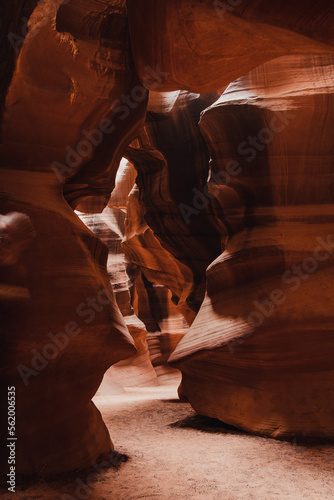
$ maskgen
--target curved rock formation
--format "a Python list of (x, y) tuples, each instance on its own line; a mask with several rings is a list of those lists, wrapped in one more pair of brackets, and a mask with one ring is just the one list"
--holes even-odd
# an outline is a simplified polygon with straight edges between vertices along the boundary
[[(207, 181), (209, 156), (207, 148), (199, 129), (198, 122), (201, 111), (216, 100), (217, 93), (203, 96), (181, 92), (174, 102), (171, 107), (166, 95), (160, 96), (160, 106), (158, 97), (149, 103), (145, 127), (140, 140), (127, 149), (126, 155), (134, 164), (138, 172), (137, 181), (139, 192), (134, 191), (130, 194), (128, 224), (125, 243), (127, 252), (131, 254), (133, 244), (138, 261), (150, 281), (163, 284), (172, 290), (174, 301), (190, 325), (193, 320), (202, 302), (205, 290), (205, 269), (221, 253), (221, 236), (213, 213), (203, 192)], [(154, 231), (154, 237), (147, 229), (147, 225)]]
[[(107, 268), (118, 306), (123, 315), (129, 331), (135, 342), (137, 354), (112, 366), (106, 373), (100, 392), (112, 394), (123, 389), (121, 388), (158, 384), (157, 375), (152, 366), (159, 372), (159, 381), (166, 379), (174, 373), (166, 364), (168, 358), (186, 332), (185, 320), (172, 301), (172, 294), (164, 285), (149, 282), (146, 275), (175, 289), (175, 282), (181, 287), (182, 281), (173, 275), (173, 281), (168, 281), (168, 276), (172, 277), (172, 269), (179, 270), (171, 255), (163, 248), (145, 222), (142, 209), (135, 199), (138, 192), (135, 185), (136, 171), (131, 163), (123, 159), (118, 170), (115, 188), (111, 195), (108, 205), (101, 214), (79, 214), (80, 218), (90, 230), (106, 244), (109, 250)], [(132, 232), (135, 228), (139, 231), (128, 240), (124, 238), (125, 228), (129, 232), (129, 224)], [(155, 272), (155, 263), (160, 263)], [(143, 261), (148, 266), (143, 268)], [(150, 241), (152, 246), (146, 246)], [(124, 255), (125, 250), (129, 256)]]
[[(2, 381), (5, 387), (15, 385), (17, 402), (17, 473), (56, 472), (86, 467), (113, 447), (108, 432), (97, 409), (90, 401), (101, 382), (104, 372), (114, 363), (135, 354), (135, 348), (114, 298), (106, 270), (107, 248), (83, 224), (63, 198), (63, 186), (65, 182), (66, 199), (74, 205), (93, 197), (95, 207), (109, 197), (122, 149), (135, 133), (145, 109), (146, 92), (142, 91), (143, 100), (122, 121), (119, 113), (110, 110), (113, 99), (133, 88), (135, 77), (129, 56), (126, 30), (112, 31), (113, 39), (103, 38), (102, 27), (89, 34), (63, 35), (56, 31), (56, 13), (59, 2), (39, 3), (30, 21), (31, 34), (23, 45), (6, 101), (6, 111), (2, 125), (2, 143), (0, 147), (1, 174), (0, 187), (2, 194), (1, 213), (18, 212), (29, 215), (36, 232), (34, 242), (22, 257), (20, 270), (16, 265), (1, 269), (2, 291), (1, 295), (2, 339), (6, 348), (1, 352)], [(110, 6), (109, 17), (101, 8), (101, 2), (95, 2), (97, 11), (93, 12), (91, 1), (84, 20), (90, 25), (101, 17), (119, 26)], [(71, 20), (83, 30), (86, 24), (79, 21), (79, 6), (72, 1)], [(110, 135), (107, 128), (113, 126), (107, 117), (114, 121), (115, 133)], [(7, 461), (4, 455), (1, 469), (7, 471)], [(7, 447), (1, 447), (1, 453), (5, 455)], [(103, 139), (100, 145), (96, 145), (101, 135)]]
[(123, 316), (128, 329), (134, 341), (137, 351), (135, 355), (112, 366), (105, 374), (105, 388), (106, 392), (109, 386), (111, 392), (114, 386), (128, 387), (158, 384), (158, 380), (150, 359), (146, 338), (147, 334), (145, 324), (136, 316), (132, 306), (131, 293), (133, 276), (130, 270), (130, 264), (122, 249), (122, 242), (124, 235), (124, 228), (126, 216), (127, 197), (135, 182), (136, 173), (133, 166), (124, 159), (119, 168), (116, 178), (116, 186), (110, 198), (108, 205), (101, 214), (79, 214), (80, 218), (95, 235), (106, 244), (109, 250), (108, 254), (107, 271), (114, 291), (117, 304)]
[(197, 412), (217, 418), (251, 432), (282, 438), (294, 436), (334, 437), (334, 406), (330, 394), (334, 379), (333, 347), (333, 314), (330, 306), (333, 294), (333, 146), (331, 138), (334, 117), (333, 106), (334, 75), (333, 56), (293, 56), (276, 59), (259, 67), (230, 85), (221, 98), (202, 115), (201, 128), (211, 152), (211, 189), (215, 196), (215, 211), (229, 235), (224, 253), (208, 267), (206, 297), (195, 321), (170, 358), (171, 363), (184, 372), (181, 393), (187, 397)]
[(167, 363), (168, 358), (187, 331), (188, 326), (184, 316), (180, 314), (179, 309), (174, 303), (172, 299), (172, 292), (164, 286), (149, 281), (143, 272), (136, 279), (134, 283), (133, 300), (133, 304), (137, 314), (145, 324), (147, 329), (147, 341), (153, 366), (157, 372), (160, 384), (172, 378), (179, 377), (181, 372), (171, 368)]
[[(126, 156), (138, 169), (137, 186), (129, 192), (126, 222), (119, 207), (125, 205), (121, 189), (112, 196), (119, 215), (111, 223), (118, 246), (125, 230), (124, 251), (133, 265), (128, 274), (134, 279), (139, 268), (149, 282), (170, 288), (173, 302), (191, 325), (205, 294), (205, 272), (208, 267), (205, 299), (197, 318), (171, 358), (184, 374), (183, 391), (197, 410), (254, 432), (281, 437), (295, 435), (333, 436), (333, 402), (325, 395), (333, 385), (331, 292), (332, 288), (332, 159), (333, 31), (333, 1), (326, 0), (298, 2), (283, 0), (278, 7), (263, 0), (213, 0), (48, 0), (40, 2), (17, 0), (1, 5), (0, 62), (4, 77), (0, 87), (1, 135), (0, 215), (8, 218), (13, 211), (31, 222), (29, 241), (12, 240), (13, 257), (2, 248), (0, 295), (3, 333), (1, 357), (3, 393), (14, 384), (17, 395), (17, 472), (44, 474), (86, 467), (113, 447), (99, 412), (90, 401), (109, 366), (136, 354), (135, 344), (115, 300), (107, 271), (108, 248), (84, 226), (72, 209), (94, 214), (103, 211), (108, 202), (121, 157)], [(123, 255), (118, 302), (135, 335), (142, 339), (145, 331), (132, 314)], [(10, 42), (7, 30), (22, 31), (32, 10), (27, 37), (25, 31), (17, 51)], [(2, 220), (1, 244), (8, 244), (11, 231)], [(2, 470), (7, 472), (6, 447), (1, 447)], [(217, 103), (217, 95), (238, 77)], [(13, 235), (22, 234), (16, 219)], [(188, 90), (166, 96), (158, 92)], [(148, 89), (157, 93), (151, 96), (147, 113)]]
[[(333, 52), (334, 48), (333, 30), (334, 10), (332, 0), (322, 0), (316, 3), (311, 0), (301, 2), (286, 0), (269, 5), (265, 0), (164, 0), (127, 0), (134, 58), (139, 75), (147, 88), (160, 91), (167, 91), (183, 89), (193, 92), (206, 93), (225, 88), (228, 84), (264, 62), (284, 55)], [(152, 68), (160, 78), (152, 78)]]
[(12, 78), (15, 67), (15, 63), (28, 31), (27, 23), (31, 14), (37, 3), (37, 0), (16, 0), (9, 3), (5, 2), (0, 5), (0, 16), (1, 20), (0, 31), (0, 66), (1, 70), (0, 91), (0, 120), (1, 122), (8, 88)]
[(29, 35), (22, 48), (17, 67), (6, 101), (7, 114), (3, 126), (3, 140), (5, 144), (20, 144), (26, 155), (38, 153), (54, 170), (59, 182), (64, 185), (65, 198), (74, 209), (81, 204), (81, 210), (87, 210), (94, 204), (93, 212), (101, 211), (108, 201), (123, 150), (140, 129), (145, 115), (147, 92), (140, 83), (132, 65), (125, 4), (95, 1), (83, 3), (72, 0), (61, 7), (58, 13), (57, 6), (62, 2), (54, 1), (38, 5), (29, 21)]
[[(17, 450), (17, 473), (32, 473), (43, 469), (47, 473), (73, 469), (90, 465), (101, 453), (109, 451), (112, 447), (107, 430), (98, 411), (90, 401), (100, 384), (103, 374), (110, 365), (133, 354), (135, 350), (133, 343), (114, 300), (105, 269), (107, 251), (103, 244), (88, 232), (84, 226), (53, 192), (51, 188), (44, 188), (42, 192), (49, 206), (43, 206), (40, 198), (35, 197), (34, 185), (26, 183), (30, 190), (25, 202), (11, 201), (7, 206), (7, 210), (23, 210), (32, 219), (36, 232), (36, 238), (20, 262), (22, 271), (16, 264), (1, 271), (2, 292), (1, 297), (2, 339), (6, 347), (1, 354), (2, 376), (3, 387), (16, 386), (17, 411), (16, 435), (20, 444)], [(24, 425), (29, 418), (29, 429)]]

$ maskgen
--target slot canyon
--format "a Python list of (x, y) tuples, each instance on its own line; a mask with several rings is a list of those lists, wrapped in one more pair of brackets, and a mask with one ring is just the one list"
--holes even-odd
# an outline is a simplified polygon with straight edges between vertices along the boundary
[(139, 499), (214, 500), (334, 500), (334, 131), (334, 4), (332, 0), (9, 0), (0, 3), (0, 285), (1, 339), (0, 496), (5, 500), (135, 500)]

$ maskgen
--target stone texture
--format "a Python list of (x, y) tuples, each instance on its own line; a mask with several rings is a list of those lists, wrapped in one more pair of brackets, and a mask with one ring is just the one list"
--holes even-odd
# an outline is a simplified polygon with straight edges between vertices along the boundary
[[(259, 67), (230, 85), (220, 99), (202, 114), (201, 129), (208, 144), (212, 158), (210, 188), (215, 195), (214, 203), (215, 211), (228, 235), (224, 253), (208, 267), (206, 297), (193, 324), (170, 358), (171, 363), (183, 371), (182, 393), (199, 413), (215, 417), (251, 432), (282, 438), (294, 436), (334, 437), (333, 416), (333, 402), (329, 395), (334, 382), (333, 347), (333, 315), (330, 305), (333, 294), (333, 172), (333, 146), (332, 142), (334, 73), (333, 56), (293, 56), (276, 59)], [(222, 182), (213, 181), (214, 173)]]
[[(108, 114), (112, 100), (131, 87), (135, 77), (126, 49), (127, 38), (122, 29), (114, 41), (103, 39), (100, 29), (87, 38), (77, 32), (75, 37), (56, 32), (56, 4), (50, 2), (37, 6), (30, 21), (31, 35), (23, 45), (6, 100), (6, 111), (2, 125), (2, 143), (0, 147), (1, 175), (1, 213), (17, 212), (29, 215), (37, 235), (29, 249), (22, 257), (20, 270), (17, 266), (1, 268), (2, 279), (3, 289), (1, 307), (3, 348), (1, 355), (3, 396), (7, 385), (15, 385), (17, 394), (17, 473), (58, 472), (89, 466), (102, 454), (112, 450), (110, 438), (99, 412), (90, 401), (101, 382), (104, 372), (113, 364), (134, 354), (136, 349), (114, 298), (106, 270), (107, 248), (84, 226), (63, 198), (64, 183), (66, 198), (74, 207), (90, 197), (98, 208), (109, 197), (121, 154), (118, 147), (131, 138), (140, 121), (142, 103), (121, 124), (114, 135), (101, 143), (101, 151), (79, 161), (73, 170), (66, 158), (69, 148), (75, 149), (84, 137), (83, 130), (92, 131)], [(54, 160), (66, 166), (64, 179), (49, 168)], [(6, 447), (1, 447), (2, 459), (1, 470), (6, 470)], [(90, 24), (99, 17), (93, 13), (84, 19)], [(71, 3), (73, 17), (77, 15), (78, 4)], [(103, 149), (103, 161), (96, 160)], [(5, 405), (6, 397), (1, 397), (1, 403)]]
[(148, 385), (158, 385), (158, 380), (150, 359), (146, 338), (147, 334), (146, 326), (136, 315), (132, 306), (131, 290), (133, 286), (134, 277), (131, 268), (131, 264), (128, 260), (122, 248), (127, 204), (127, 197), (135, 182), (136, 173), (133, 166), (124, 159), (119, 168), (116, 178), (116, 184), (107, 206), (101, 214), (79, 214), (80, 218), (95, 235), (107, 245), (108, 251), (107, 271), (114, 291), (117, 304), (124, 318), (127, 327), (134, 341), (137, 351), (135, 355), (112, 366), (106, 373), (103, 389), (110, 392), (115, 391), (114, 386), (121, 386), (121, 388)]
[[(160, 98), (160, 107), (157, 103), (157, 97), (149, 105), (144, 130), (139, 140), (128, 148), (126, 154), (136, 167), (138, 174), (137, 180), (138, 192), (133, 191), (130, 196), (129, 205), (130, 214), (125, 243), (129, 253), (133, 244), (140, 259), (139, 264), (144, 268), (147, 278), (154, 282), (163, 284), (172, 290), (174, 301), (190, 325), (193, 320), (203, 299), (205, 288), (205, 271), (208, 265), (221, 252), (221, 235), (214, 216), (203, 193), (207, 181), (209, 154), (198, 125), (201, 111), (216, 100), (217, 93), (202, 96), (185, 92), (181, 92), (171, 107), (166, 99)], [(147, 231), (146, 224), (154, 232), (154, 241), (151, 237), (151, 232)], [(142, 216), (138, 222), (136, 214), (141, 212)], [(143, 218), (147, 223), (142, 225)]]
[[(108, 367), (134, 355), (146, 331), (132, 314), (123, 253), (118, 253), (122, 269), (115, 300), (107, 270), (108, 248), (80, 221), (73, 209), (96, 215), (107, 206), (121, 158), (125, 155), (137, 167), (137, 182), (125, 200), (117, 187), (113, 195), (117, 208), (127, 202), (127, 221), (121, 211), (109, 215), (117, 244), (124, 235), (123, 249), (132, 265), (128, 273), (138, 291), (151, 286), (166, 308), (162, 317), (151, 311), (153, 332), (178, 334), (181, 323), (179, 315), (172, 328), (163, 321), (170, 316), (167, 286), (174, 304), (192, 326), (171, 357), (172, 363), (183, 370), (182, 393), (200, 413), (215, 416), (252, 432), (278, 437), (297, 435), (333, 437), (333, 409), (330, 395), (333, 383), (332, 346), (332, 187), (333, 1), (282, 1), (278, 7), (263, 0), (224, 3), (207, 0), (80, 0), (39, 2), (29, 20), (29, 35), (24, 37), (17, 53), (11, 49), (8, 31), (21, 32), (37, 2), (19, 0), (1, 5), (0, 62), (3, 76), (0, 87), (1, 145), (0, 212), (1, 242), (14, 250), (10, 259), (2, 247), (0, 262), (2, 396), (9, 384), (17, 386), (17, 472), (44, 474), (86, 467), (113, 447), (100, 415), (91, 401)], [(13, 212), (31, 221), (31, 235), (23, 243), (18, 222), (5, 223)], [(293, 265), (303, 265), (304, 274), (296, 276)], [(2, 471), (6, 468), (5, 448), (1, 446)], [(224, 168), (229, 163), (228, 179)]]
[(36, 6), (38, 0), (14, 0), (10, 3), (4, 2), (0, 4), (0, 16), (1, 20), (0, 33), (0, 66), (1, 70), (0, 91), (0, 120), (2, 117), (7, 91), (11, 81), (15, 67), (15, 62), (24, 42), (27, 32), (27, 22), (33, 10)]
[[(322, 0), (316, 3), (311, 0), (301, 2), (297, 1), (284, 0), (277, 5), (273, 2), (270, 6), (266, 0), (213, 0), (127, 0), (134, 58), (139, 75), (148, 88), (159, 91), (168, 91), (182, 89), (203, 94), (225, 88), (228, 84), (262, 63), (283, 55), (333, 52), (334, 44), (333, 32), (334, 10), (332, 0)], [(159, 81), (151, 78), (147, 70), (148, 66), (158, 72), (160, 77)]]

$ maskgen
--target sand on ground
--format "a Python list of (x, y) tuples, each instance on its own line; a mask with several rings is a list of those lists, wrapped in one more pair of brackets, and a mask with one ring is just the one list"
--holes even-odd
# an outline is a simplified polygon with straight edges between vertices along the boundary
[(120, 395), (100, 394), (93, 400), (102, 413), (118, 452), (127, 456), (129, 460), (118, 467), (92, 472), (75, 473), (54, 478), (39, 478), (37, 482), (14, 493), (2, 492), (1, 499), (6, 500), (154, 500), (158, 499), (179, 500), (288, 500), (310, 499), (315, 500), (334, 499), (334, 444), (311, 446), (282, 442), (251, 435), (224, 427), (217, 421), (197, 416), (189, 404), (180, 402), (177, 398), (177, 380), (164, 385), (132, 389)]

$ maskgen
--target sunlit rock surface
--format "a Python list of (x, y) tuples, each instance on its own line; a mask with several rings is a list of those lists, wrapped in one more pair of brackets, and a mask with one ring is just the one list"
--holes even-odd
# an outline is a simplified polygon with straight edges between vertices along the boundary
[(133, 166), (124, 159), (120, 165), (116, 179), (116, 185), (107, 206), (101, 214), (80, 214), (80, 218), (91, 231), (108, 246), (108, 256), (107, 269), (111, 284), (115, 293), (115, 297), (128, 329), (134, 341), (137, 351), (134, 356), (118, 363), (109, 369), (105, 376), (105, 382), (109, 383), (111, 392), (114, 385), (126, 387), (149, 385), (154, 385), (158, 383), (157, 376), (150, 359), (146, 338), (147, 332), (145, 325), (136, 315), (132, 306), (131, 291), (133, 284), (134, 276), (132, 275), (130, 263), (126, 257), (122, 248), (122, 242), (124, 235), (124, 228), (126, 216), (127, 197), (135, 182), (136, 173)]
[(158, 375), (160, 384), (172, 378), (179, 377), (181, 373), (167, 365), (168, 358), (185, 334), (188, 328), (186, 320), (172, 300), (172, 292), (162, 285), (150, 282), (143, 272), (135, 279), (134, 294), (134, 307), (138, 315), (147, 327), (147, 341), (150, 353), (152, 363)]
[[(87, 467), (113, 447), (102, 418), (91, 400), (109, 366), (136, 355), (148, 358), (144, 328), (158, 340), (162, 363), (183, 332), (183, 314), (191, 328), (174, 352), (170, 361), (183, 371), (182, 395), (189, 398), (195, 409), (253, 432), (278, 437), (297, 435), (333, 437), (332, 286), (333, 184), (332, 180), (333, 6), (332, 0), (267, 2), (259, 0), (217, 2), (209, 0), (68, 0), (22, 1), (2, 2), (0, 32), (1, 86), (0, 215), (19, 214), (20, 221), (29, 220), (29, 238), (23, 238), (18, 219), (9, 225), (1, 218), (1, 379), (3, 393), (14, 384), (17, 394), (17, 472), (49, 474)], [(127, 207), (127, 217), (109, 215), (117, 244), (122, 240), (119, 277), (114, 266), (107, 272), (108, 248), (79, 219), (73, 209), (85, 214), (103, 212), (115, 186), (115, 178), (122, 156), (133, 162), (138, 178), (125, 200), (116, 187), (113, 204)], [(148, 302), (152, 289), (165, 308), (161, 316)], [(2, 471), (7, 471), (6, 446), (1, 446)], [(163, 335), (174, 335), (164, 351)], [(5, 428), (6, 406), (1, 411), (1, 428)], [(115, 299), (109, 278), (117, 282)], [(11, 44), (10, 31), (20, 37)], [(124, 253), (132, 266), (125, 270)]]
[[(266, 0), (181, 0), (128, 0), (129, 18), (134, 59), (141, 79), (147, 88), (158, 91), (169, 91), (183, 89), (195, 92), (206, 93), (226, 88), (228, 84), (262, 63), (283, 55), (333, 52), (334, 46), (333, 24), (334, 20), (334, 8), (331, 0), (321, 0), (317, 2), (310, 0), (300, 1), (282, 0), (277, 4), (273, 2), (269, 4)], [(155, 77), (147, 70), (148, 66), (155, 71)]]
[[(207, 197), (203, 193), (208, 177), (209, 153), (198, 125), (200, 113), (217, 99), (217, 93), (202, 96), (182, 91), (176, 99), (173, 92), (170, 97), (172, 103), (162, 94), (159, 113), (158, 97), (149, 103), (144, 132), (141, 134), (140, 141), (133, 143), (126, 153), (134, 164), (138, 172), (137, 183), (138, 189), (130, 193), (128, 224), (126, 230), (125, 245), (130, 253), (133, 245), (141, 259), (138, 264), (148, 269), (146, 275), (151, 281), (163, 284), (172, 290), (175, 303), (190, 325), (203, 299), (205, 290), (205, 269), (221, 253), (221, 234)], [(147, 231), (146, 224), (155, 233), (153, 241), (151, 231)]]
[(212, 156), (210, 188), (215, 195), (214, 206), (223, 228), (229, 235), (224, 253), (208, 267), (206, 298), (193, 324), (170, 358), (171, 363), (183, 371), (181, 392), (199, 413), (214, 417), (249, 431), (274, 437), (306, 436), (334, 437), (332, 388), (334, 379), (333, 347), (333, 310), (330, 305), (333, 297), (333, 145), (332, 138), (333, 120), (334, 60), (332, 56), (291, 56), (271, 61), (231, 84), (221, 98), (202, 115), (201, 128)]
[(53, 1), (38, 5), (29, 21), (30, 32), (22, 48), (15, 73), (6, 101), (7, 114), (3, 126), (3, 140), (5, 144), (20, 144), (20, 152), (31, 158), (35, 165), (44, 161), (51, 165), (60, 183), (64, 185), (65, 199), (75, 208), (86, 203), (94, 204), (95, 211), (103, 209), (114, 186), (114, 180), (123, 150), (137, 133), (144, 118), (147, 97), (147, 93), (139, 81), (131, 61), (126, 13), (126, 8), (109, 2), (79, 2), (72, 0), (57, 11), (57, 2)]
[[(95, 129), (108, 115), (112, 100), (131, 87), (135, 73), (129, 65), (126, 50), (126, 36), (122, 30), (114, 40), (105, 39), (100, 29), (88, 37), (56, 32), (56, 2), (38, 5), (30, 21), (31, 36), (24, 41), (7, 96), (0, 149), (1, 173), (1, 213), (16, 212), (27, 214), (31, 219), (36, 235), (29, 249), (21, 255), (20, 265), (1, 268), (2, 291), (1, 295), (2, 341), (5, 347), (1, 351), (2, 381), (5, 387), (15, 385), (17, 404), (17, 473), (57, 472), (85, 467), (112, 448), (110, 437), (99, 412), (90, 401), (97, 389), (106, 370), (113, 364), (136, 353), (133, 342), (114, 298), (106, 270), (107, 248), (80, 221), (63, 197), (63, 186), (66, 180), (66, 198), (74, 205), (92, 195), (98, 205), (109, 196), (120, 158), (123, 138), (129, 140), (139, 120), (139, 106), (111, 139), (103, 160), (93, 167), (97, 157), (93, 147), (89, 158), (76, 156), (74, 151), (85, 137), (83, 132)], [(1, 447), (4, 460), (1, 470), (7, 470), (5, 447)], [(50, 168), (53, 162), (64, 165), (57, 172)], [(98, 19), (98, 14), (91, 12), (94, 19)], [(69, 154), (73, 161), (65, 161)], [(113, 12), (108, 19), (113, 22)], [(105, 140), (99, 147), (105, 148)]]
[[(134, 218), (132, 200), (133, 194), (136, 190), (135, 183), (137, 173), (131, 163), (123, 159), (118, 170), (115, 187), (107, 207), (101, 214), (80, 214), (81, 219), (89, 229), (107, 245), (109, 250), (107, 269), (115, 294), (116, 300), (137, 349), (136, 355), (112, 366), (106, 374), (101, 391), (112, 393), (118, 391), (122, 388), (158, 384), (157, 374), (153, 367), (159, 372), (159, 380), (166, 378), (171, 370), (166, 364), (168, 358), (184, 335), (187, 328), (186, 321), (172, 301), (172, 294), (163, 284), (167, 278), (160, 273), (165, 267), (154, 273), (155, 252), (160, 251), (163, 257), (167, 256), (172, 264), (171, 257), (161, 246), (152, 232), (146, 224), (139, 204)], [(134, 241), (125, 245), (125, 230), (131, 221), (139, 221), (138, 227), (144, 227), (150, 236), (146, 240), (154, 243), (156, 249), (133, 245)], [(154, 269), (149, 270), (145, 267), (139, 267), (144, 251), (147, 255), (147, 265)], [(149, 281), (145, 274), (158, 280), (157, 284)], [(160, 262), (166, 260), (160, 257)]]

